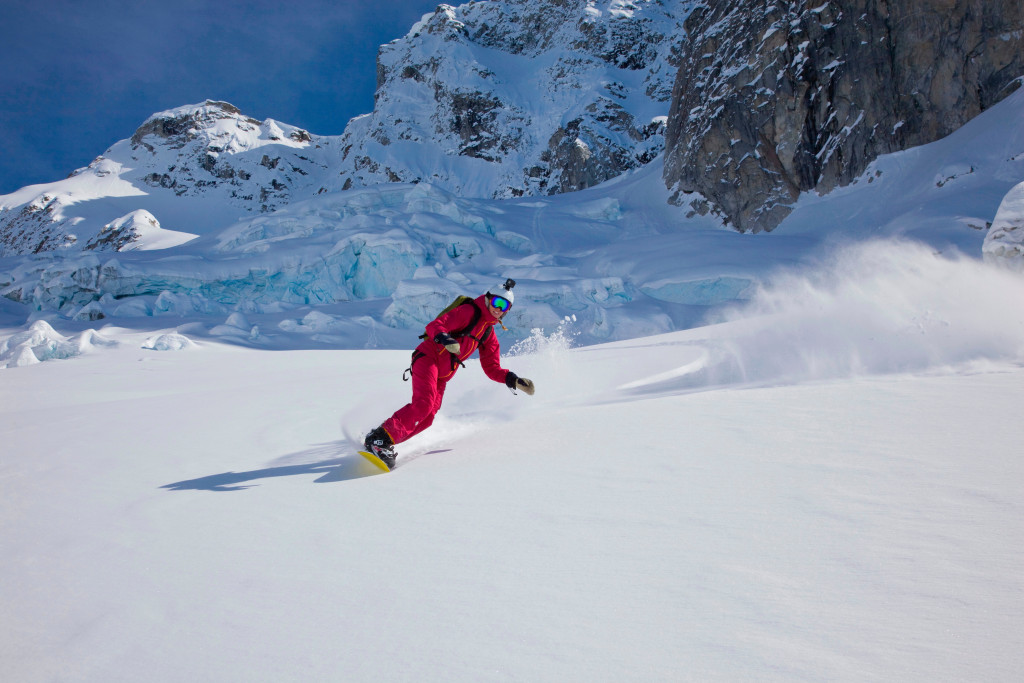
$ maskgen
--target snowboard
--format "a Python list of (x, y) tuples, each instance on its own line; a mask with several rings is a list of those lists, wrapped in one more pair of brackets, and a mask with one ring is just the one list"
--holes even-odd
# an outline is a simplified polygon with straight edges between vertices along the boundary
[(363, 451), (356, 451), (361, 455), (385, 472), (390, 472), (391, 470), (386, 463), (385, 463), (379, 458), (371, 452)]

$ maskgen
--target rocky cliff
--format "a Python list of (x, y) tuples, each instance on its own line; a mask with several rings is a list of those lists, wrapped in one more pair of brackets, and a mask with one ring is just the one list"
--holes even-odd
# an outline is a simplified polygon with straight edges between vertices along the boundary
[(689, 39), (684, 44), (667, 127), (665, 180), (679, 204), (691, 203), (696, 212), (716, 212), (741, 231), (770, 230), (778, 225), (802, 191), (826, 192), (852, 181), (879, 155), (931, 142), (950, 133), (1016, 89), (1024, 72), (1024, 6), (1017, 0), (809, 0), (729, 2), (710, 0), (693, 11), (684, 23)]

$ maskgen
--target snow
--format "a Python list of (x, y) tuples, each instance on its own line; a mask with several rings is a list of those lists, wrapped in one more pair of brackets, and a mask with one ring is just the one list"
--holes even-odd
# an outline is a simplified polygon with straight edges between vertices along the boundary
[(88, 329), (70, 338), (60, 334), (53, 327), (43, 320), (37, 320), (30, 325), (27, 330), (11, 334), (0, 342), (0, 368), (9, 367), (21, 367), (45, 361), (72, 358), (99, 348), (116, 346), (117, 342), (92, 329)]
[[(292, 198), (313, 196), (333, 174), (327, 171), (337, 157), (334, 137), (314, 137), (302, 129), (269, 119), (263, 122), (246, 117), (226, 103), (207, 101), (154, 114), (130, 138), (117, 142), (89, 165), (58, 182), (27, 187), (0, 197), (0, 212), (6, 220), (24, 221), (34, 229), (72, 229), (75, 239), (68, 240), (65, 249), (76, 251), (95, 247), (95, 240), (104, 229), (138, 214), (138, 225), (145, 233), (133, 248), (153, 250), (171, 249), (198, 235), (221, 230), (243, 217), (282, 206)], [(26, 254), (35, 251), (34, 243), (0, 246), (0, 254)], [(160, 232), (149, 229), (149, 225), (161, 228)]]
[[(672, 84), (672, 41), (662, 37), (681, 34), (683, 21), (694, 5), (688, 0), (664, 2), (634, 2), (568, 3), (551, 9), (516, 0), (439, 6), (434, 14), (424, 16), (404, 39), (382, 46), (378, 59), (381, 81), (372, 115), (347, 127), (342, 146), (352, 148), (342, 162), (342, 178), (358, 186), (371, 186), (397, 178), (411, 182), (429, 182), (461, 196), (506, 198), (522, 194), (544, 194), (561, 183), (561, 171), (546, 171), (552, 138), (566, 136), (566, 125), (580, 133), (580, 145), (619, 167), (627, 157), (657, 154), (663, 145), (663, 134), (642, 133), (643, 123), (667, 114)], [(486, 118), (465, 138), (458, 134), (451, 121), (468, 115), (457, 99), (474, 99), (480, 104), (468, 116)], [(617, 63), (615, 55), (636, 48), (636, 40), (648, 48), (632, 53), (646, 63), (639, 69)], [(625, 118), (626, 124), (609, 126), (607, 120)]]
[[(531, 680), (949, 679), (1012, 680), (1023, 664), (1024, 540), (1019, 408), (1024, 397), (1024, 281), (1012, 271), (910, 245), (851, 246), (817, 269), (794, 270), (713, 325), (652, 337), (574, 348), (572, 318), (513, 345), (503, 338), (506, 366), (537, 383), (535, 397), (517, 396), (485, 378), (474, 360), (449, 388), (438, 423), (400, 448), (399, 468), (382, 476), (354, 453), (356, 439), (408, 399), (408, 350), (265, 351), (209, 340), (193, 346), (186, 333), (103, 326), (97, 336), (118, 343), (65, 360), (3, 371), (0, 497), (3, 501), (0, 655), (10, 680), (261, 680), (302, 679)], [(223, 323), (244, 331), (249, 317), (235, 314)], [(332, 322), (315, 315), (303, 323), (321, 331)], [(44, 323), (35, 323), (41, 339), (54, 336)]]
[(147, 339), (140, 348), (158, 351), (178, 351), (190, 348), (195, 348), (195, 343), (185, 336), (177, 333), (163, 333)]

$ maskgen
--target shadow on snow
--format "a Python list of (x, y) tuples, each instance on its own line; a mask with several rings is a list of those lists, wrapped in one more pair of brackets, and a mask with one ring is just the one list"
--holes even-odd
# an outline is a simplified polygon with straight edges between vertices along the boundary
[(347, 440), (340, 440), (285, 456), (278, 461), (298, 460), (330, 456), (316, 462), (277, 466), (242, 472), (226, 472), (164, 485), (160, 488), (176, 491), (199, 490), (223, 492), (243, 490), (256, 485), (257, 480), (293, 476), (322, 474), (314, 483), (327, 483), (357, 479), (381, 473), (379, 469), (354, 452), (357, 448)]

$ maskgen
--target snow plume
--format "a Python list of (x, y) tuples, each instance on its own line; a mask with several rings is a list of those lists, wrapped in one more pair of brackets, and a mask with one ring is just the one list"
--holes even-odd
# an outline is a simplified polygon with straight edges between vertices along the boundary
[(570, 392), (579, 390), (579, 380), (570, 351), (574, 346), (580, 331), (576, 328), (576, 316), (565, 316), (553, 331), (547, 332), (542, 328), (533, 328), (530, 335), (512, 345), (506, 355), (503, 364), (521, 376), (529, 378), (537, 383), (537, 394), (529, 403), (528, 407), (533, 408), (561, 403), (570, 397)]
[(976, 362), (1024, 363), (1024, 277), (959, 255), (942, 255), (922, 244), (897, 241), (876, 241), (838, 249), (816, 271), (783, 273), (761, 288), (750, 302), (725, 314), (731, 324), (720, 350), (723, 354), (716, 380), (755, 382), (798, 381), (887, 373), (916, 372), (967, 365)]
[(579, 332), (573, 327), (576, 321), (576, 316), (565, 316), (555, 330), (548, 335), (543, 328), (532, 328), (530, 336), (515, 343), (508, 352), (509, 357), (531, 355), (560, 356), (574, 346), (574, 341)]

